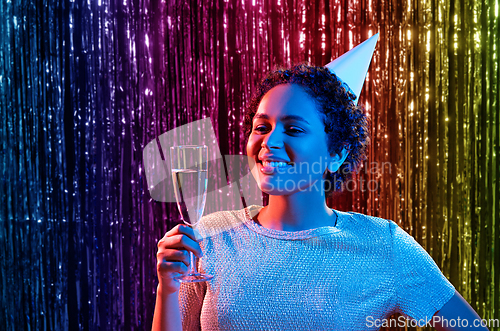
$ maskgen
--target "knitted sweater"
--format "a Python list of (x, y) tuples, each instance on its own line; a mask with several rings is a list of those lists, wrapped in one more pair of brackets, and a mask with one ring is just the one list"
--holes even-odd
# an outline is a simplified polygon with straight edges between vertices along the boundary
[(263, 227), (251, 219), (263, 207), (251, 206), (243, 210), (217, 212), (202, 218), (198, 230), (202, 238), (200, 244), (204, 253), (203, 258), (199, 262), (200, 271), (215, 276), (210, 282), (182, 284), (179, 294), (184, 330), (377, 330), (382, 320), (397, 312), (420, 323), (432, 317), (454, 294), (455, 288), (443, 275), (432, 259), (416, 241), (392, 221), (352, 212), (333, 211), (337, 214), (337, 224), (304, 231), (290, 232), (272, 230)]

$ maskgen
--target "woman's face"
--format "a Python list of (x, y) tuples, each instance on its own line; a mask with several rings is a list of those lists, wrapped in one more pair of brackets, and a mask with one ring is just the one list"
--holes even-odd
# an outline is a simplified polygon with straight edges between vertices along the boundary
[(322, 179), (328, 164), (337, 159), (331, 157), (328, 151), (327, 138), (321, 118), (316, 105), (312, 98), (299, 85), (283, 84), (271, 89), (263, 98), (253, 119), (252, 129), (247, 146), (247, 152), (253, 175), (262, 191), (271, 195), (288, 195), (301, 191), (313, 191), (323, 194), (323, 186)]

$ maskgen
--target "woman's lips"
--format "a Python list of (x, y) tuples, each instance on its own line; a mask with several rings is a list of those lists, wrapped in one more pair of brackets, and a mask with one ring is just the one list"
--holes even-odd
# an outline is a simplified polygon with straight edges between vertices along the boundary
[(264, 166), (264, 165), (260, 163), (259, 166), (260, 164), (260, 169), (261, 173), (268, 175), (273, 174), (275, 170), (276, 169), (270, 166)]

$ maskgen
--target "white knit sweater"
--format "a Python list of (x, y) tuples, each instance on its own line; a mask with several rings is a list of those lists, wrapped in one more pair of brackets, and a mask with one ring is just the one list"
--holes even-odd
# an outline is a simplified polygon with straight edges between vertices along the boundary
[(251, 219), (262, 207), (252, 206), (246, 209), (213, 213), (202, 218), (198, 230), (202, 238), (201, 245), (204, 255), (199, 264), (200, 270), (215, 277), (207, 283), (181, 284), (180, 299), (184, 330), (376, 330), (384, 319), (398, 312), (423, 324), (454, 295), (455, 288), (443, 275), (432, 259), (416, 241), (392, 221), (357, 213), (335, 211), (338, 217), (336, 226), (293, 232), (278, 231), (264, 228)]

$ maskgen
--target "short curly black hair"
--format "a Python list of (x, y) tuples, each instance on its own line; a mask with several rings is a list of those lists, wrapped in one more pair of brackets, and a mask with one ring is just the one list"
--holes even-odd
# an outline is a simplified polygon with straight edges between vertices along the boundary
[(366, 153), (370, 138), (368, 127), (368, 119), (365, 112), (353, 102), (356, 98), (347, 85), (341, 81), (338, 77), (327, 68), (312, 66), (305, 64), (299, 64), (289, 68), (279, 68), (269, 73), (261, 82), (246, 108), (244, 123), (245, 134), (247, 141), (252, 131), (253, 118), (264, 95), (274, 87), (283, 84), (295, 84), (301, 86), (316, 103), (324, 124), (327, 136), (329, 153), (339, 154), (345, 146), (351, 152), (336, 173), (328, 173), (325, 179), (325, 196), (330, 196), (336, 191), (341, 190), (343, 185), (359, 167), (366, 158)]

